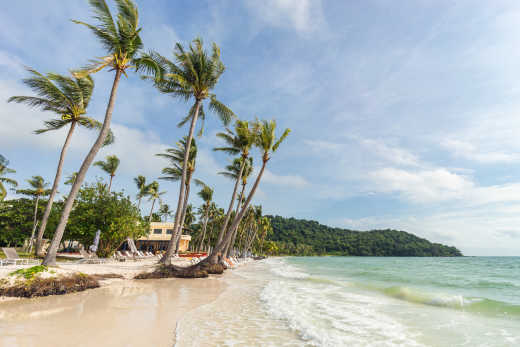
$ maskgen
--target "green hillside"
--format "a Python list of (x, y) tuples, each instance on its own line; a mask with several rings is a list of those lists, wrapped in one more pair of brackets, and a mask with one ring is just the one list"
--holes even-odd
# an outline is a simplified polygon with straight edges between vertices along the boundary
[(363, 256), (463, 256), (457, 248), (434, 243), (406, 232), (388, 229), (384, 230), (360, 231), (329, 227), (313, 221), (275, 216), (269, 216), (274, 232), (268, 236), (268, 240), (273, 241), (270, 246), (275, 248), (272, 253), (283, 255), (340, 255)]

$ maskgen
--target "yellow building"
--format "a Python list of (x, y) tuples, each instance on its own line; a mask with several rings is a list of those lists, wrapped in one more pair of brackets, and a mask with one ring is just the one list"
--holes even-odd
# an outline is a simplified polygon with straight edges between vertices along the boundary
[[(139, 249), (143, 249), (147, 251), (157, 251), (166, 250), (173, 233), (174, 223), (152, 222), (151, 221), (150, 226), (149, 234), (136, 240), (136, 247)], [(179, 252), (183, 252), (187, 250), (191, 239), (191, 235), (181, 235), (179, 246)]]

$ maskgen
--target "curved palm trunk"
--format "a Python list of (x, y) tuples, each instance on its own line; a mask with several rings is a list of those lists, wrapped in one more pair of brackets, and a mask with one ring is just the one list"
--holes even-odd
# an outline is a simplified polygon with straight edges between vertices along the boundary
[(116, 71), (106, 112), (103, 125), (97, 139), (82, 164), (75, 181), (64, 205), (63, 211), (57, 228), (48, 251), (42, 263), (44, 265), (56, 265), (56, 254), (60, 243), (63, 236), (74, 201), (85, 178), (87, 172), (89, 168), (103, 144), (107, 136), (110, 129), (110, 125), (118, 87), (122, 72), (119, 68)]
[[(236, 215), (231, 226), (228, 230), (233, 230), (237, 228), (245, 213), (256, 191), (267, 164), (267, 160), (263, 160), (263, 164), (255, 182), (250, 193), (249, 194), (238, 215)], [(211, 264), (216, 264), (218, 261), (218, 254), (222, 252), (226, 243), (230, 241), (232, 234), (231, 232), (228, 232), (222, 241), (216, 245), (210, 256), (205, 259)]]
[(110, 194), (112, 182), (114, 176), (112, 175), (110, 175), (110, 179), (109, 184), (108, 191)]
[[(238, 226), (233, 231), (233, 235), (230, 242), (227, 244), (223, 254), (224, 254), (226, 258), (229, 258), (232, 249), (235, 243), (236, 238), (237, 234)], [(242, 189), (240, 195), (239, 194), (239, 199), (237, 203), (236, 213), (237, 215), (242, 204), (242, 201), (245, 189), (246, 184), (242, 184)]]
[(181, 239), (183, 229), (186, 215), (187, 208), (190, 192), (190, 183), (191, 177), (189, 177), (186, 186), (186, 192), (183, 207), (181, 219), (178, 230), (177, 229), (176, 239), (175, 246), (176, 244), (175, 253), (176, 254), (177, 254), (179, 250), (180, 239)]
[(206, 205), (206, 208), (204, 220), (202, 231), (202, 235), (198, 248), (197, 252), (201, 252), (203, 245), (206, 233), (207, 225), (209, 217), (209, 215), (210, 201), (208, 201)]
[(72, 122), (63, 146), (61, 152), (56, 173), (51, 192), (50, 196), (43, 215), (40, 227), (38, 233), (35, 245), (35, 252), (37, 256), (42, 256), (41, 248), (42, 242), (43, 237), (52, 208), (54, 198), (57, 192), (58, 187), (62, 172), (62, 169), (66, 153), (69, 146), (72, 135), (75, 128), (76, 122)]
[(170, 240), (166, 251), (163, 257), (159, 262), (166, 263), (170, 263), (173, 253), (175, 245), (175, 231), (178, 230), (179, 225), (181, 217), (185, 191), (184, 192), (187, 173), (187, 169), (189, 157), (189, 153), (195, 127), (199, 113), (200, 105), (202, 100), (196, 100), (195, 111), (191, 123), (188, 138), (187, 137), (185, 152), (183, 164), (183, 170), (180, 185), (178, 204), (177, 207), (174, 224), (174, 232)]
[(243, 171), (245, 164), (245, 160), (243, 160), (241, 164), (240, 170), (236, 180), (231, 199), (226, 216), (225, 220), (223, 224), (219, 233), (217, 241), (217, 245), (221, 242), (226, 230), (227, 226), (229, 223), (230, 218), (233, 208), (236, 197), (238, 186), (242, 177)]
[(152, 201), (152, 204), (149, 217), (149, 223), (153, 222), (152, 221), (152, 217), (154, 206), (156, 199), (155, 197)]
[(34, 209), (33, 222), (33, 226), (31, 234), (31, 237), (29, 241), (29, 250), (27, 251), (31, 252), (34, 240), (36, 228), (37, 226), (37, 212), (40, 195), (38, 194), (36, 197), (35, 205)]

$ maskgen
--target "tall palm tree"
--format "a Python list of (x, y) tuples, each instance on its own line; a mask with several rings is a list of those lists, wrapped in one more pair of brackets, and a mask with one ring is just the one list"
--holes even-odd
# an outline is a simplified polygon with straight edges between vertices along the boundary
[(73, 172), (71, 175), (67, 176), (67, 178), (64, 184), (69, 185), (73, 185), (76, 180), (78, 172)]
[(216, 151), (223, 151), (231, 155), (241, 154), (240, 167), (234, 178), (235, 179), (235, 183), (233, 191), (224, 222), (221, 228), (217, 241), (217, 244), (221, 242), (229, 222), (234, 203), (236, 199), (237, 190), (243, 173), (244, 166), (249, 155), (249, 152), (255, 140), (254, 129), (251, 129), (248, 122), (246, 121), (237, 120), (235, 124), (235, 133), (227, 127), (226, 132), (216, 134), (220, 138), (228, 145), (225, 147), (218, 147), (213, 149)]
[(104, 120), (98, 137), (85, 158), (81, 166), (76, 180), (72, 186), (64, 205), (62, 214), (47, 253), (42, 265), (56, 265), (56, 253), (64, 233), (73, 204), (87, 172), (109, 133), (110, 126), (118, 88), (121, 76), (126, 74), (126, 70), (133, 66), (138, 70), (148, 73), (155, 72), (157, 78), (160, 78), (161, 71), (153, 61), (145, 56), (138, 56), (143, 45), (139, 35), (141, 28), (138, 27), (138, 10), (135, 4), (130, 0), (115, 0), (118, 10), (118, 14), (115, 21), (105, 0), (88, 0), (94, 11), (94, 18), (99, 22), (97, 26), (74, 20), (73, 22), (88, 27), (102, 44), (108, 54), (102, 58), (91, 61), (91, 64), (80, 70), (73, 72), (75, 78), (83, 78), (92, 73), (97, 72), (107, 67), (114, 71), (114, 78)]
[(159, 184), (157, 181), (153, 181), (148, 187), (148, 192), (149, 198), (152, 202), (152, 204), (149, 217), (149, 222), (153, 221), (152, 220), (152, 216), (155, 203), (158, 199), (160, 203), (161, 202), (160, 197), (166, 193), (167, 192), (160, 192), (159, 189)]
[[(72, 136), (76, 126), (81, 126), (88, 129), (100, 129), (102, 125), (100, 122), (86, 115), (88, 106), (91, 98), (94, 87), (94, 80), (89, 76), (80, 78), (68, 77), (57, 74), (51, 73), (44, 75), (33, 69), (27, 68), (31, 76), (23, 80), (23, 83), (31, 88), (37, 96), (14, 96), (9, 98), (8, 102), (22, 103), (34, 108), (52, 112), (58, 117), (44, 122), (45, 128), (34, 131), (37, 134), (41, 134), (68, 126), (68, 131), (63, 145), (61, 151), (51, 192), (38, 233), (35, 250), (38, 255), (40, 252), (40, 246), (41, 242), (58, 188), (66, 153), (70, 144)], [(112, 136), (108, 136), (110, 143), (112, 140)]]
[(33, 245), (37, 223), (37, 218), (38, 206), (40, 197), (49, 195), (51, 192), (51, 190), (47, 189), (49, 183), (44, 180), (42, 176), (33, 176), (32, 178), (27, 180), (27, 181), (31, 187), (30, 189), (23, 189), (15, 191), (19, 194), (26, 195), (33, 197), (35, 202), (33, 218), (33, 224), (29, 246), (29, 253), (31, 250)]
[[(186, 142), (187, 144), (185, 153), (189, 153), (192, 139), (199, 115), (204, 122), (205, 116), (204, 101), (209, 99), (209, 110), (217, 114), (224, 123), (228, 124), (234, 114), (227, 106), (217, 100), (216, 95), (212, 93), (225, 69), (220, 57), (220, 48), (214, 43), (210, 54), (204, 49), (202, 39), (196, 37), (186, 50), (180, 43), (176, 44), (174, 52), (175, 63), (155, 52), (151, 53), (148, 58), (153, 59), (160, 68), (162, 78), (154, 84), (160, 92), (188, 101), (193, 98), (194, 102), (188, 114), (179, 124), (180, 127), (189, 121), (191, 122)], [(185, 184), (187, 173), (189, 156), (185, 154), (181, 179), (173, 234), (162, 262), (169, 262), (174, 250), (176, 232), (179, 228), (185, 197)]]
[(286, 129), (280, 137), (276, 138), (275, 132), (276, 128), (276, 123), (274, 120), (268, 121), (257, 121), (255, 125), (256, 133), (255, 145), (262, 151), (262, 165), (260, 170), (248, 196), (238, 214), (236, 214), (230, 227), (223, 240), (218, 244), (216, 246), (209, 257), (204, 261), (213, 264), (218, 263), (218, 256), (223, 250), (226, 245), (230, 240), (232, 236), (232, 231), (237, 228), (245, 213), (258, 187), (268, 161), (270, 160), (271, 156), (279, 147), (279, 146), (290, 133), (290, 129)]
[(138, 203), (138, 209), (140, 209), (140, 206), (142, 198), (146, 196), (148, 192), (147, 190), (146, 177), (142, 175), (138, 175), (138, 176), (134, 178), (134, 183), (135, 181), (138, 191), (137, 195)]
[(172, 215), (172, 213), (173, 213), (168, 204), (161, 204), (159, 210), (158, 209), (158, 214), (162, 217), (165, 222), (168, 220), (166, 219)]
[(16, 187), (18, 184), (16, 180), (6, 177), (4, 176), (8, 174), (17, 172), (15, 170), (8, 167), (9, 163), (9, 162), (5, 157), (0, 154), (0, 202), (4, 200), (7, 194), (7, 191), (4, 185), (5, 184), (12, 185), (10, 186)]
[(108, 192), (110, 192), (113, 178), (114, 177), (120, 163), (120, 159), (115, 155), (110, 155), (106, 157), (106, 161), (96, 161), (93, 165), (99, 167), (108, 174), (109, 174), (110, 179), (109, 183)]
[(203, 245), (206, 234), (207, 225), (209, 217), (210, 207), (212, 200), (213, 194), (214, 192), (212, 188), (206, 185), (204, 185), (202, 189), (197, 193), (200, 198), (204, 201), (204, 216), (202, 230), (202, 235), (198, 248), (199, 253), (202, 249), (202, 245)]
[[(163, 176), (158, 178), (161, 179), (171, 181), (177, 181), (182, 180), (183, 174), (182, 165), (184, 165), (184, 159), (187, 147), (186, 142), (187, 138), (183, 137), (177, 144), (177, 148), (172, 148), (166, 149), (166, 153), (155, 154), (157, 156), (168, 159), (170, 162), (171, 166), (163, 168), (162, 172)], [(187, 162), (187, 166), (185, 182), (185, 191), (184, 200), (181, 208), (180, 221), (179, 225), (183, 226), (189, 199), (191, 182), (196, 165), (197, 147), (195, 139), (192, 139)], [(182, 228), (175, 229), (175, 226), (172, 238), (174, 239), (174, 244), (178, 245), (182, 232)], [(195, 179), (194, 182), (198, 185), (204, 184), (199, 180)], [(176, 246), (175, 253), (179, 247)]]
[[(236, 209), (235, 214), (238, 214), (241, 206), (244, 201), (244, 196), (245, 188), (247, 184), (247, 181), (253, 170), (253, 161), (252, 157), (248, 157), (245, 162), (241, 179), (242, 181), (242, 187), (239, 196)], [(232, 249), (236, 239), (238, 227), (233, 230), (233, 234), (231, 240), (227, 245), (223, 253), (227, 257), (229, 257), (231, 249)]]

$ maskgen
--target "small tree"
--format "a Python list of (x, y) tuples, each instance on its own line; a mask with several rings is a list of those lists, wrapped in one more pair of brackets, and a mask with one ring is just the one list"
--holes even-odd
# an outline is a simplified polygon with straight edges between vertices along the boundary
[(92, 184), (88, 184), (81, 188), (70, 216), (68, 227), (68, 237), (78, 241), (87, 247), (92, 243), (97, 230), (101, 231), (100, 241), (97, 253), (99, 257), (107, 257), (112, 255), (115, 250), (128, 238), (138, 238), (147, 234), (148, 228), (148, 223), (142, 221), (138, 210), (129, 197), (120, 192), (109, 192), (105, 185), (100, 182)]

